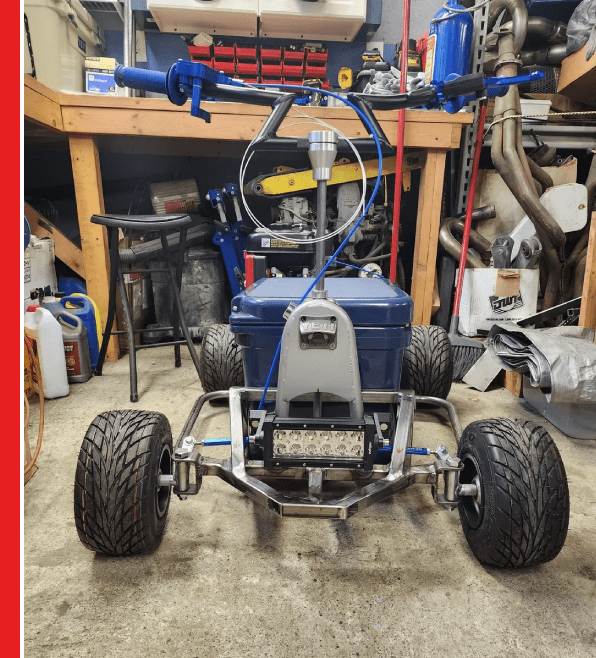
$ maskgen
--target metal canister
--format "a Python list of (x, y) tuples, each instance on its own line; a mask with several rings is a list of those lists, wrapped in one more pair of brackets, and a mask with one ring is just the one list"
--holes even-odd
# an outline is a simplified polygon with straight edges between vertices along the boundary
[(473, 28), (473, 17), (468, 13), (455, 13), (449, 9), (461, 11), (465, 8), (454, 0), (449, 0), (447, 7), (440, 9), (435, 15), (430, 27), (427, 45), (425, 80), (426, 85), (442, 83), (449, 79), (469, 73), (472, 46)]

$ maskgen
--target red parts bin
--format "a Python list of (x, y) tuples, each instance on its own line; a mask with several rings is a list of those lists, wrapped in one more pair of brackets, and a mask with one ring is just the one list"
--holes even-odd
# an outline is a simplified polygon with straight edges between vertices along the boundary
[(236, 55), (235, 51), (237, 46), (233, 45), (231, 46), (213, 46), (214, 53), (214, 57), (218, 59), (235, 59)]
[(284, 76), (289, 77), (299, 78), (303, 77), (303, 65), (290, 65), (284, 62), (282, 68), (282, 72)]

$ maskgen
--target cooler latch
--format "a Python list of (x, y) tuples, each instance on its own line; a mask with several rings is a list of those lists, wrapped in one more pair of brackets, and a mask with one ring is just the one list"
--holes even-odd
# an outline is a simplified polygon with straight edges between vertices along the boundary
[(299, 327), (301, 345), (301, 349), (335, 349), (337, 342), (337, 319), (335, 316), (325, 317), (313, 317), (301, 316)]

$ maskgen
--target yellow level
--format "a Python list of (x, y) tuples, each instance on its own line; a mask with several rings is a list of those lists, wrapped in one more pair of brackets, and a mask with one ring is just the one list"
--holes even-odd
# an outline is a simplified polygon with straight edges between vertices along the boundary
[[(295, 171), (260, 176), (246, 184), (245, 193), (263, 196), (275, 196), (286, 195), (317, 188), (317, 182), (313, 180), (312, 170)], [(362, 175), (359, 163), (338, 164), (332, 168), (332, 177), (327, 185), (334, 185), (361, 180)], [(409, 172), (422, 166), (423, 150), (404, 154), (403, 172)], [(378, 160), (369, 160), (363, 162), (367, 178), (376, 177), (378, 169)], [(395, 174), (395, 157), (383, 159), (382, 175)]]

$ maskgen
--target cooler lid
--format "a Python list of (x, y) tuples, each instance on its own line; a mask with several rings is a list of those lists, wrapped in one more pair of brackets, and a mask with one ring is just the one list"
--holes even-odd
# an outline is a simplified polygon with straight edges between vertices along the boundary
[[(376, 277), (372, 278), (325, 278), (325, 284), (329, 298), (337, 301), (340, 306), (346, 310), (355, 326), (392, 326), (409, 324), (413, 318), (413, 300), (400, 289), (388, 280)], [(312, 282), (313, 278), (284, 277), (261, 279), (252, 286), (235, 297), (232, 302), (232, 312), (230, 316), (230, 325), (285, 325), (283, 314), (290, 303), (299, 301)]]

